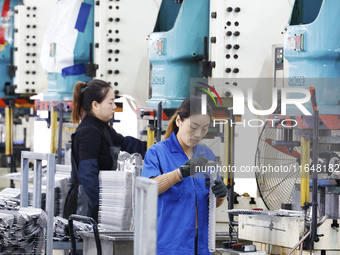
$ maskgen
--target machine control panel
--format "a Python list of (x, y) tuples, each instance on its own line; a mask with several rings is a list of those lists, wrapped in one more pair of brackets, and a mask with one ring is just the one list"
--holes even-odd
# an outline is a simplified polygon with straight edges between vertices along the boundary
[(303, 51), (304, 49), (304, 34), (302, 33), (298, 33), (293, 36), (294, 37), (289, 37), (288, 40), (288, 49), (294, 51)]
[(164, 52), (165, 46), (165, 41), (166, 39), (164, 38), (162, 38), (156, 41), (157, 42), (152, 42), (152, 49), (154, 54), (158, 54), (161, 55), (165, 54), (165, 50)]
[(283, 70), (284, 57), (283, 52), (283, 47), (276, 47), (275, 50), (275, 70)]

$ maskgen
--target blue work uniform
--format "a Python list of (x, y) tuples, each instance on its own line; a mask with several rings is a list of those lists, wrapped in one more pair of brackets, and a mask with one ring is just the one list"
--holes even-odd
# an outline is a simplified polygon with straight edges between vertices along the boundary
[[(198, 226), (197, 255), (210, 255), (208, 248), (208, 202), (209, 188), (204, 184), (207, 180), (203, 174), (201, 178), (194, 178), (188, 177), (174, 185), (166, 191), (158, 196), (157, 243), (157, 255), (195, 255), (195, 249), (196, 213), (196, 204), (197, 206), (197, 220)], [(150, 147), (147, 151), (144, 162), (142, 176), (150, 178), (158, 176), (172, 171), (184, 165), (188, 158), (177, 140), (175, 130), (169, 138)], [(212, 151), (207, 147), (199, 144), (194, 147), (193, 158), (201, 155), (212, 161), (216, 160), (215, 156)]]

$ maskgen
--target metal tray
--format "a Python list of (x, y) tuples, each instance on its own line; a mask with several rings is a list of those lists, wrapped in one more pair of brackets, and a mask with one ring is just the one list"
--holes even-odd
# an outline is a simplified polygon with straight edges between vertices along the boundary
[[(133, 255), (133, 246), (134, 232), (127, 231), (125, 232), (119, 231), (121, 232), (114, 232), (112, 231), (108, 232), (99, 232), (99, 237), (102, 249), (102, 254), (109, 255)], [(97, 251), (95, 239), (93, 232), (78, 232), (83, 238), (83, 255), (98, 255)]]

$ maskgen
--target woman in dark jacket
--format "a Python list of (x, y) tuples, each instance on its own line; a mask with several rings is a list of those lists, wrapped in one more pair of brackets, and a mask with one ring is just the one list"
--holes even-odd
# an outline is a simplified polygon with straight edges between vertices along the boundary
[(64, 217), (67, 218), (70, 214), (75, 213), (86, 216), (90, 216), (98, 222), (99, 196), (99, 171), (104, 170), (116, 170), (117, 161), (117, 157), (120, 150), (131, 153), (138, 152), (144, 157), (146, 150), (146, 143), (129, 136), (125, 137), (118, 133), (109, 125), (108, 121), (113, 118), (114, 112), (116, 106), (114, 102), (115, 97), (114, 92), (110, 85), (104, 81), (95, 79), (87, 83), (79, 82), (74, 86), (72, 118), (73, 122), (77, 123), (81, 122), (76, 131), (72, 136), (72, 160), (71, 187), (67, 197), (65, 206)]

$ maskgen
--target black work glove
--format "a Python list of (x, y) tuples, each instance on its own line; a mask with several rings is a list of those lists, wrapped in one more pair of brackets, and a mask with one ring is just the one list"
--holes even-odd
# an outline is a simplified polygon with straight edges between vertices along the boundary
[[(187, 161), (183, 164), (185, 165), (179, 168), (179, 169), (183, 178), (193, 175), (198, 172), (200, 172), (200, 167), (205, 166), (205, 165), (208, 161), (208, 159), (200, 155), (200, 156), (197, 157)], [(195, 168), (198, 167), (197, 169)]]
[[(227, 190), (226, 186), (222, 180), (218, 179), (217, 178), (214, 182), (215, 184), (212, 188), (212, 190), (216, 198), (221, 198), (226, 197), (227, 191)], [(209, 188), (210, 186), (210, 181), (207, 181), (206, 184)]]

